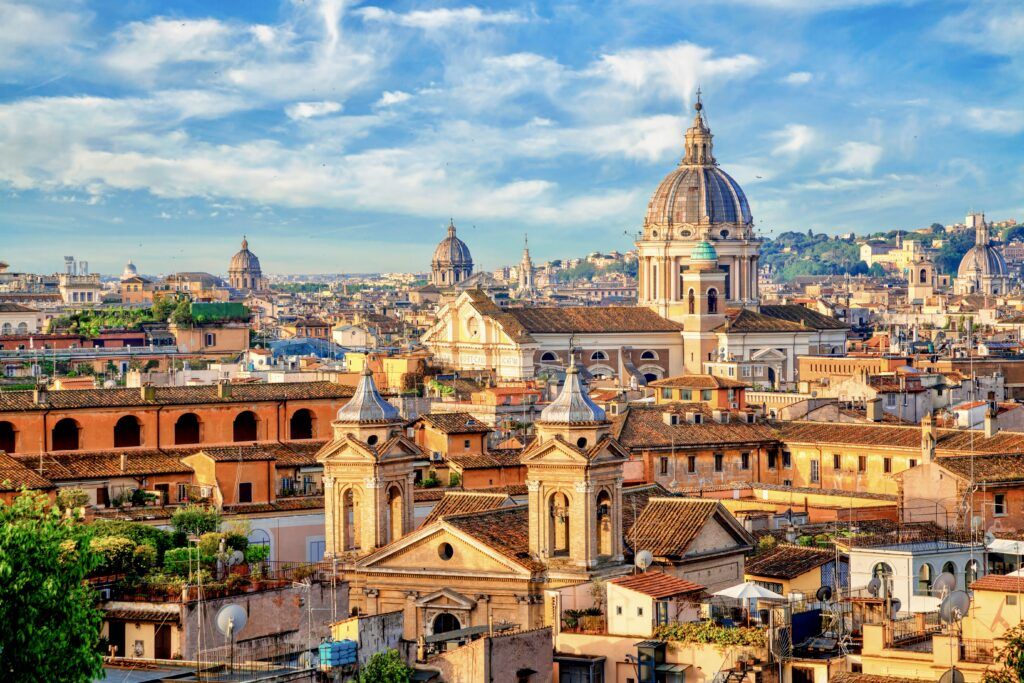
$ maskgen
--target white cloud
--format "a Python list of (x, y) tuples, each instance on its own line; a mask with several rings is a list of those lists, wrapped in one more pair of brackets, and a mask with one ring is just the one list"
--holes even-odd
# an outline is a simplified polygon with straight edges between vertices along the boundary
[(159, 17), (145, 22), (132, 22), (117, 32), (114, 47), (105, 57), (104, 61), (110, 68), (131, 76), (149, 79), (157, 70), (167, 65), (202, 62), (223, 62), (233, 55), (233, 39), (237, 37), (237, 30), (215, 19), (183, 20)]
[(338, 112), (342, 110), (342, 104), (332, 101), (321, 101), (317, 102), (299, 102), (288, 106), (285, 110), (287, 116), (294, 120), (300, 120), (327, 115)]
[(1024, 110), (1018, 110), (974, 107), (967, 110), (967, 125), (979, 131), (1014, 135), (1021, 133), (1024, 129)]
[(52, 59), (55, 51), (65, 52), (77, 36), (77, 31), (85, 22), (85, 18), (69, 11), (50, 11), (36, 2), (10, 2), (0, 0), (0, 70), (32, 67), (32, 56), (43, 55)]
[(598, 61), (590, 70), (592, 74), (605, 79), (616, 88), (629, 88), (634, 95), (638, 93), (663, 99), (675, 99), (684, 100), (689, 99), (699, 83), (748, 76), (759, 70), (762, 65), (761, 60), (750, 55), (742, 54), (715, 58), (712, 49), (685, 42), (666, 47), (633, 49), (602, 55)]
[(972, 50), (997, 54), (1016, 55), (1024, 55), (1024, 42), (1020, 39), (1024, 32), (1024, 6), (1015, 0), (1003, 3), (997, 2), (971, 3), (964, 12), (943, 18), (936, 27), (936, 31), (940, 37), (950, 42), (961, 44)]
[(384, 91), (375, 106), (386, 107), (391, 106), (405, 102), (411, 99), (412, 95), (403, 91), (397, 90), (395, 91)]
[(780, 142), (773, 150), (774, 154), (796, 155), (806, 151), (817, 141), (818, 137), (817, 133), (812, 127), (801, 124), (789, 124), (781, 130), (776, 132), (771, 136)]
[(839, 158), (829, 169), (832, 173), (849, 173), (870, 174), (881, 159), (883, 150), (881, 146), (863, 142), (851, 141), (838, 146)]
[(488, 12), (473, 6), (458, 8), (440, 8), (429, 10), (419, 10), (406, 13), (400, 13), (372, 6), (355, 10), (365, 21), (391, 24), (428, 31), (433, 31), (455, 27), (468, 27), (486, 25), (514, 24), (526, 21), (525, 17), (513, 11)]
[(783, 82), (790, 85), (804, 85), (811, 82), (813, 79), (813, 75), (811, 72), (803, 71), (798, 71), (789, 73), (783, 80)]

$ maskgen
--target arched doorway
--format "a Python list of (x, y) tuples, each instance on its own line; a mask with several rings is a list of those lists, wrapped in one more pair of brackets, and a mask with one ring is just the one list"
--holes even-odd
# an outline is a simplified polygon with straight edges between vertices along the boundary
[(556, 492), (549, 498), (550, 530), (549, 546), (553, 556), (567, 556), (569, 552), (570, 532), (569, 509), (569, 502), (567, 496), (560, 492)]
[(233, 442), (252, 442), (258, 440), (258, 419), (254, 412), (250, 411), (243, 411), (236, 416), (233, 425)]
[(607, 491), (603, 491), (598, 494), (596, 508), (597, 520), (598, 554), (604, 556), (610, 556), (613, 552), (612, 519), (613, 515), (611, 494)]
[(393, 541), (402, 537), (404, 533), (403, 522), (403, 495), (400, 487), (396, 485), (392, 485), (388, 490), (387, 496), (388, 518), (387, 542)]
[(441, 613), (436, 616), (433, 622), (433, 626), (432, 630), (433, 634), (439, 634), (459, 630), (461, 627), (460, 621), (455, 616), (448, 613)]
[(0, 450), (9, 454), (16, 452), (17, 433), (13, 424), (7, 421), (0, 421)]
[(300, 409), (295, 412), (290, 419), (289, 428), (290, 439), (294, 440), (311, 439), (315, 437), (315, 419), (313, 413), (308, 409)]
[(126, 415), (119, 419), (114, 427), (114, 447), (118, 448), (137, 447), (141, 446), (141, 423), (134, 415)]
[(52, 429), (51, 440), (51, 448), (54, 450), (78, 450), (80, 446), (80, 426), (73, 418), (64, 418), (57, 422)]
[(180, 416), (175, 424), (174, 431), (174, 444), (181, 445), (198, 444), (201, 440), (201, 423), (199, 417), (195, 414), (191, 413), (187, 413)]

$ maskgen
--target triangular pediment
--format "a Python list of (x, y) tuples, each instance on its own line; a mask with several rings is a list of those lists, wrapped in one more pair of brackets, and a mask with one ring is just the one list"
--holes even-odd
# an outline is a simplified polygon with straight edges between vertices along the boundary
[(534, 442), (528, 452), (521, 457), (521, 463), (525, 465), (534, 464), (549, 464), (553, 465), (568, 464), (586, 465), (590, 463), (590, 459), (578, 449), (570, 445), (558, 436), (540, 443)]
[(416, 607), (442, 607), (460, 609), (471, 609), (475, 606), (476, 601), (450, 588), (445, 587), (439, 590), (419, 598), (415, 602)]
[[(440, 571), (449, 576), (505, 575), (511, 578), (529, 578), (531, 571), (459, 529), (440, 520), (408, 535), (359, 560), (356, 566), (365, 571), (421, 574), (437, 577)], [(447, 560), (440, 552), (444, 544), (448, 544), (452, 551)]]
[(413, 442), (403, 435), (395, 436), (378, 446), (372, 446), (351, 434), (347, 434), (342, 437), (325, 444), (317, 454), (316, 459), (320, 463), (333, 462), (376, 462), (406, 458), (415, 458), (424, 455), (423, 451)]
[(786, 360), (786, 355), (774, 348), (766, 348), (751, 354), (751, 360), (766, 361), (782, 361)]

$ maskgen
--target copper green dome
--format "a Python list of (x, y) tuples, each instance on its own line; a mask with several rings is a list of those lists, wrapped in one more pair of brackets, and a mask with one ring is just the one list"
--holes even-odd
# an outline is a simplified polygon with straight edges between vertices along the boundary
[(690, 254), (690, 261), (702, 261), (717, 262), (718, 258), (717, 252), (712, 244), (706, 240), (702, 240), (694, 246)]

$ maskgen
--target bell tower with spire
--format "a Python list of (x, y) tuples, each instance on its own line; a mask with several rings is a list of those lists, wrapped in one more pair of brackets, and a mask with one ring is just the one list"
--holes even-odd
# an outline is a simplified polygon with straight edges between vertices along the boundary
[(402, 537), (413, 530), (413, 498), (414, 462), (423, 455), (420, 448), (404, 436), (403, 428), (404, 421), (396, 408), (386, 401), (377, 389), (368, 363), (364, 368), (353, 396), (338, 412), (332, 425), (334, 438), (320, 450), (316, 459), (324, 465), (326, 555), (333, 557), (353, 557), (367, 554)]
[(531, 295), (535, 292), (534, 285), (534, 267), (530, 256), (528, 242), (528, 235), (524, 235), (524, 248), (521, 260), (518, 269), (518, 283), (517, 294), (522, 297)]
[(591, 400), (580, 378), (580, 369), (572, 362), (566, 371), (565, 382), (557, 398), (543, 410), (537, 425), (537, 438), (522, 455), (521, 461), (526, 465), (529, 515), (529, 546), (531, 554), (550, 566), (567, 571), (590, 571), (607, 564), (614, 565), (622, 562), (622, 498), (623, 464), (629, 455), (611, 434), (611, 425), (602, 409)]

